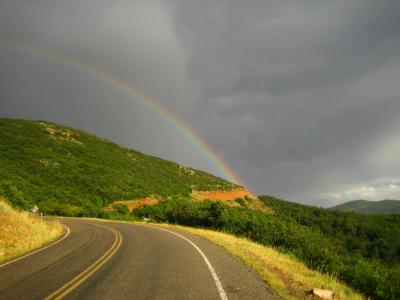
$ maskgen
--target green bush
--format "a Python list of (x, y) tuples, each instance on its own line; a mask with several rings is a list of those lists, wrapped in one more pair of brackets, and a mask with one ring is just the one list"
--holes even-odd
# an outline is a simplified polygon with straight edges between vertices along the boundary
[(15, 185), (13, 185), (11, 181), (0, 181), (0, 196), (2, 196), (5, 198), (11, 203), (16, 206), (24, 209), (28, 209), (31, 208), (31, 203), (27, 201), (24, 197), (24, 193), (18, 189)]
[(234, 201), (240, 205), (240, 206), (245, 207), (246, 207), (246, 204), (243, 198), (236, 198)]
[(127, 205), (119, 203), (115, 204), (113, 204), (112, 207), (120, 214), (125, 215), (129, 213), (129, 209)]

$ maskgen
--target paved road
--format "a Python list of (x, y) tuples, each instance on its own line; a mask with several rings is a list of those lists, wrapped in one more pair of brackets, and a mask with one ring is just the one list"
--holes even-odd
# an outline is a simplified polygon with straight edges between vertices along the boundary
[(266, 285), (256, 274), (221, 248), (198, 236), (175, 230), (168, 231), (144, 225), (79, 219), (63, 219), (60, 221), (70, 229), (70, 234), (62, 241), (34, 254), (4, 266), (0, 267), (0, 299), (172, 299), (278, 299), (271, 294)]

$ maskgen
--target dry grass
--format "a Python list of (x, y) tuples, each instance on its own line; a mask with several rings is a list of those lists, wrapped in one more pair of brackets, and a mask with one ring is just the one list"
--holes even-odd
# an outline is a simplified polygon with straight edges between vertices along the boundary
[(51, 242), (61, 236), (63, 231), (62, 227), (58, 222), (46, 220), (42, 222), (37, 218), (26, 212), (21, 212), (14, 209), (1, 198), (0, 199), (0, 264), (39, 248)]
[[(307, 292), (314, 288), (319, 288), (331, 290), (335, 292), (335, 299), (360, 300), (364, 298), (332, 276), (311, 270), (305, 265), (297, 259), (287, 254), (284, 254), (275, 249), (270, 247), (266, 247), (243, 238), (239, 238), (228, 234), (214, 231), (178, 226), (172, 226), (204, 237), (221, 246), (234, 255), (238, 257), (247, 265), (257, 271), (262, 278), (284, 299), (308, 299), (313, 298)], [(167, 227), (172, 225), (163, 225)]]

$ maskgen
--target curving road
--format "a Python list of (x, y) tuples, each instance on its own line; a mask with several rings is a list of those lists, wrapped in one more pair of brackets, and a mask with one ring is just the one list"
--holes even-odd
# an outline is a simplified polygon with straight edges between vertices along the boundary
[(267, 286), (256, 274), (221, 248), (198, 236), (176, 230), (167, 230), (145, 225), (115, 222), (106, 222), (83, 219), (60, 219), (70, 230), (68, 236), (61, 241), (45, 249), (6, 265), (0, 266), (0, 299), (157, 299), (278, 299), (272, 295)]

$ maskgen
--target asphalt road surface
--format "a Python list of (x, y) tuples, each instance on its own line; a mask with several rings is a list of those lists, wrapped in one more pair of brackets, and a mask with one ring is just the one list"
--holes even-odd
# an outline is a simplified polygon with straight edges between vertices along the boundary
[(59, 219), (69, 230), (69, 234), (61, 241), (35, 253), (0, 267), (0, 299), (117, 299), (276, 299), (262, 280), (239, 260), (204, 238), (177, 230), (156, 228), (147, 225), (79, 219)]

